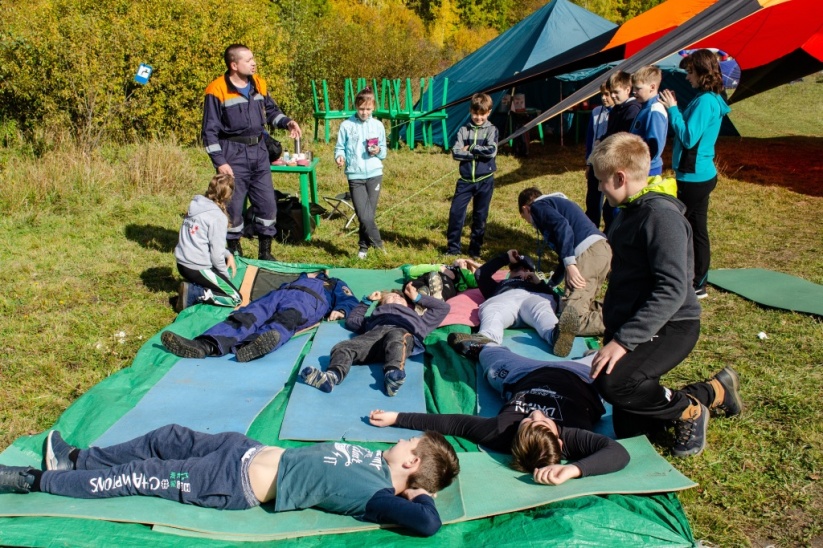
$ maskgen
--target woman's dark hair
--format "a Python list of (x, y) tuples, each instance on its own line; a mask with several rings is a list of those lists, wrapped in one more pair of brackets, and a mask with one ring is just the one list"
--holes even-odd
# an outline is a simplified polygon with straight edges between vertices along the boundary
[(717, 56), (713, 51), (706, 49), (700, 49), (690, 54), (681, 61), (680, 67), (696, 75), (697, 79), (697, 88), (702, 91), (709, 91), (720, 94), (724, 91), (722, 76)]

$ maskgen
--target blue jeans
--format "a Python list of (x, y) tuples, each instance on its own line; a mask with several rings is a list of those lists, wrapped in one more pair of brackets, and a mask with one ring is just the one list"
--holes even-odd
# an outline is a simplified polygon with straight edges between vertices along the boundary
[(105, 448), (93, 447), (79, 452), (75, 470), (42, 472), (41, 487), (42, 492), (77, 498), (104, 498), (137, 495), (153, 496), (204, 507), (234, 510), (245, 509), (260, 505), (250, 488), (248, 467), (254, 455), (263, 445), (239, 433), (204, 434), (178, 425), (168, 425), (127, 442)]
[(486, 222), (494, 188), (493, 175), (479, 182), (471, 183), (458, 180), (456, 184), (449, 215), (447, 234), (447, 253), (459, 254), (461, 250), (461, 235), (465, 220), (468, 204), (472, 200), (472, 219), (469, 252), (469, 256), (479, 256), (485, 236)]

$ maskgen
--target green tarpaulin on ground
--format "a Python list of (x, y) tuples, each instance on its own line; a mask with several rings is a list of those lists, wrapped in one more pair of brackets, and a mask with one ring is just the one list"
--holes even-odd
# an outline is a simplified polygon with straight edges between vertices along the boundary
[[(621, 495), (589, 496), (563, 501), (525, 511), (446, 525), (434, 538), (422, 539), (391, 530), (379, 530), (278, 541), (280, 544), (361, 546), (374, 544), (411, 546), (500, 545), (517, 541), (559, 546), (572, 544), (670, 546), (693, 546), (691, 530), (677, 497), (671, 493), (650, 496)], [(132, 366), (104, 380), (76, 401), (58, 420), (56, 427), (70, 434), (73, 442), (83, 445), (97, 438), (135, 404), (177, 359), (166, 353), (155, 335), (140, 349)], [(169, 546), (234, 546), (236, 542), (167, 534), (146, 525), (71, 518), (22, 517), (0, 519), (0, 540), (2, 544), (50, 546), (102, 545), (139, 546), (163, 544)], [(444, 413), (473, 413), (475, 404), (475, 364), (456, 356), (444, 341), (449, 331), (469, 329), (456, 326), (438, 330), (427, 340), (426, 397), (428, 411)], [(296, 368), (286, 387), (251, 425), (248, 434), (264, 443), (277, 444), (285, 447), (303, 445), (299, 442), (278, 441), (278, 432), (296, 374)], [(176, 323), (180, 333), (197, 334), (226, 316), (228, 311), (216, 307), (200, 306), (182, 313)], [(0, 462), (39, 462), (44, 434), (19, 439), (0, 456)], [(462, 440), (456, 444), (459, 451), (478, 451), (475, 446)], [(330, 516), (323, 523), (329, 525), (338, 517)], [(388, 447), (381, 444), (366, 444), (378, 448)], [(367, 281), (373, 274), (363, 273)]]

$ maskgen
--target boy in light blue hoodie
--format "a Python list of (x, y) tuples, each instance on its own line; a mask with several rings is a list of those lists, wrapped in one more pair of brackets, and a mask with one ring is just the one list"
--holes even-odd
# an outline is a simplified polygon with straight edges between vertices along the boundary
[(663, 163), (662, 154), (666, 141), (668, 126), (668, 117), (666, 109), (658, 100), (659, 87), (662, 81), (662, 73), (658, 66), (649, 65), (642, 67), (632, 74), (632, 89), (636, 99), (642, 106), (631, 128), (631, 133), (640, 136), (649, 147), (651, 158), (649, 176), (654, 176), (662, 174)]
[(386, 142), (385, 129), (381, 121), (371, 118), (376, 104), (372, 88), (366, 87), (358, 93), (355, 99), (356, 114), (341, 124), (334, 152), (336, 162), (339, 168), (345, 167), (345, 171), (353, 204), (359, 221), (359, 244), (358, 257), (365, 260), (369, 246), (383, 250), (383, 243), (375, 219), (383, 172), (382, 160), (386, 158)]

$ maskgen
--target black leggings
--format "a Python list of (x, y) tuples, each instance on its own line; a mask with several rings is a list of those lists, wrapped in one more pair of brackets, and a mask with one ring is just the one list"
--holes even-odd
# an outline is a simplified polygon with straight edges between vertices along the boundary
[(696, 290), (705, 287), (710, 265), (710, 256), (711, 252), (708, 228), (708, 218), (709, 196), (716, 186), (717, 182), (716, 176), (710, 180), (700, 183), (677, 181), (678, 197), (685, 205), (687, 209), (685, 215), (692, 229), (692, 233), (694, 256), (694, 278), (693, 285)]

